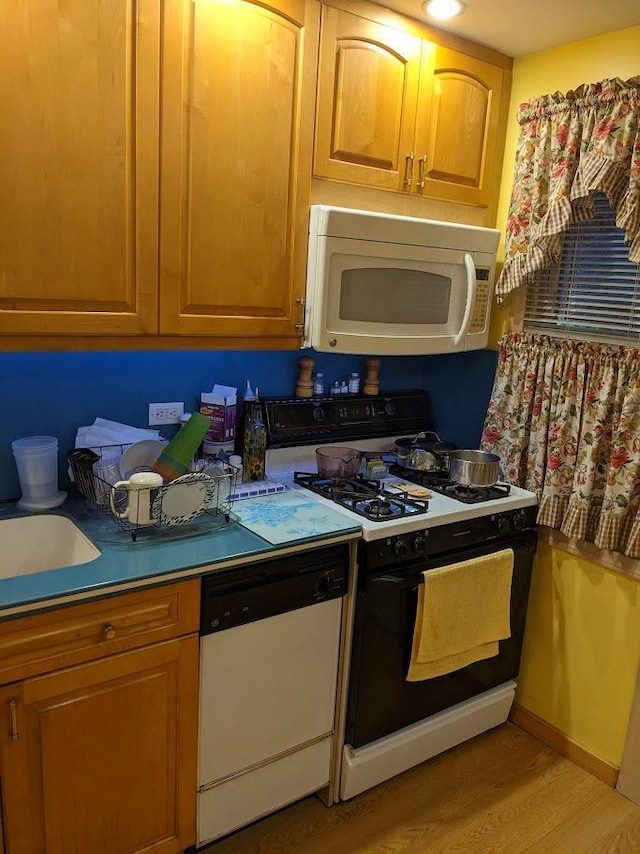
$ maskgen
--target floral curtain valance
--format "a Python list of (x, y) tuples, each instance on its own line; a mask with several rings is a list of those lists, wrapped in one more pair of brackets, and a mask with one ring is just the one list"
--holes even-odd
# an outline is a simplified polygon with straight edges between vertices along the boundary
[(514, 179), (506, 230), (505, 263), (495, 291), (500, 302), (513, 289), (532, 282), (535, 271), (551, 266), (558, 261), (561, 251), (561, 235), (572, 223), (592, 218), (595, 214), (591, 193), (598, 191), (606, 194), (616, 213), (616, 224), (625, 231), (625, 239), (630, 244), (629, 259), (640, 263), (640, 75), (627, 81), (612, 79), (581, 86), (565, 95), (558, 93), (544, 96), (522, 104), (518, 112), (520, 134), (517, 146)]
[(499, 455), (507, 480), (537, 493), (539, 501), (538, 523), (561, 530), (569, 538), (591, 542), (601, 549), (620, 552), (632, 558), (640, 558), (640, 350), (550, 338), (545, 336), (514, 333), (502, 339), (498, 367), (483, 434), (482, 447)]

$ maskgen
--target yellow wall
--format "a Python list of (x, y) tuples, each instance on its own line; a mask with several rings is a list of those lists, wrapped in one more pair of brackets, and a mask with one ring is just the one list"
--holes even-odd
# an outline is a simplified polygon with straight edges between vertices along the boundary
[(637, 614), (640, 601), (640, 584), (633, 579), (542, 543), (538, 548), (532, 584), (517, 702), (557, 728), (587, 750), (617, 767), (620, 763), (635, 681), (640, 641), (640, 621)]
[[(517, 702), (554, 726), (590, 752), (618, 767), (620, 763), (640, 652), (639, 582), (544, 544), (539, 547), (534, 574)], [(515, 61), (497, 225), (503, 231), (507, 215), (518, 130), (515, 116), (518, 103), (546, 93), (567, 90), (609, 77), (627, 78), (640, 74), (640, 27), (633, 27), (524, 57)], [(494, 311), (493, 341), (505, 331), (513, 306), (508, 301), (504, 311)]]

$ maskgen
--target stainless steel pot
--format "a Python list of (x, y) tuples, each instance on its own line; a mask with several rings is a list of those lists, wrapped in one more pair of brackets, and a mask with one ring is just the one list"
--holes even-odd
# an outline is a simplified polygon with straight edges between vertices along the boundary
[(350, 478), (355, 477), (360, 466), (361, 458), (361, 453), (357, 450), (348, 447), (332, 446), (321, 447), (316, 449), (316, 456), (318, 472), (322, 477), (331, 478)]
[(493, 485), (498, 481), (500, 474), (500, 459), (496, 454), (475, 450), (454, 450), (449, 453), (449, 474), (452, 480), (462, 485), (472, 487), (488, 487)]
[(447, 469), (447, 456), (453, 446), (443, 442), (435, 431), (422, 431), (412, 438), (403, 438), (397, 439), (394, 447), (397, 464), (408, 469), (423, 471)]

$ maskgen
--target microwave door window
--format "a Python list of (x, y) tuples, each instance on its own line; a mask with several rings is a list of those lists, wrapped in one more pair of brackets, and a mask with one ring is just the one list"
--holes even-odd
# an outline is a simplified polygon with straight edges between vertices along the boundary
[(452, 282), (450, 277), (428, 270), (388, 266), (347, 268), (343, 270), (340, 283), (338, 316), (341, 328), (347, 329), (353, 324), (382, 325), (402, 328), (405, 333), (423, 334), (428, 329), (431, 333), (451, 334), (450, 317)]

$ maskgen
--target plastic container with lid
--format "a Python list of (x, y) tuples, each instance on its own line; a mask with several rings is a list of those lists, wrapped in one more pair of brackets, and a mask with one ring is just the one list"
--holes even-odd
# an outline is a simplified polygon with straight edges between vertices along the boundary
[(32, 436), (14, 440), (11, 444), (18, 472), (22, 496), (17, 503), (18, 508), (26, 510), (38, 510), (49, 509), (60, 505), (68, 493), (58, 490), (58, 438), (49, 436)]

